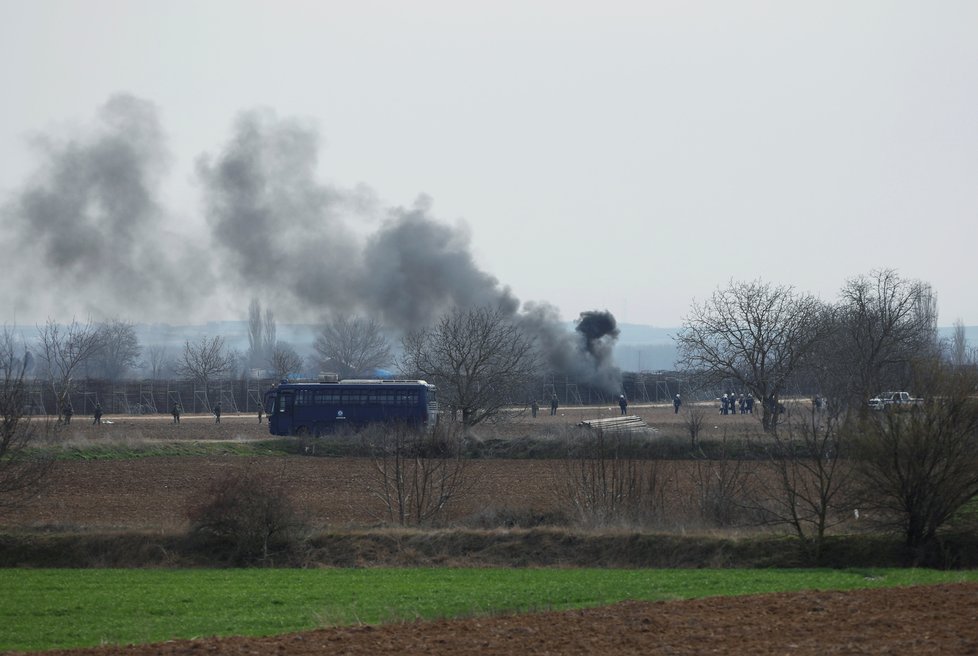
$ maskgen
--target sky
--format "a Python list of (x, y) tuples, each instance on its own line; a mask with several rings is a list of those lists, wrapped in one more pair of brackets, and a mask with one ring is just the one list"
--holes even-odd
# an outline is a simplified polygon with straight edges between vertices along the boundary
[(1, 322), (25, 323), (95, 313), (146, 321), (242, 319), (252, 293), (288, 321), (367, 304), (416, 324), (444, 299), (473, 295), (544, 305), (566, 322), (591, 309), (611, 312), (620, 322), (679, 327), (692, 306), (731, 281), (762, 280), (833, 301), (846, 280), (886, 267), (933, 285), (942, 324), (978, 325), (974, 258), (978, 241), (978, 5), (971, 1), (665, 2), (575, 1), (416, 2), (0, 0), (0, 246), (14, 274), (0, 277)]

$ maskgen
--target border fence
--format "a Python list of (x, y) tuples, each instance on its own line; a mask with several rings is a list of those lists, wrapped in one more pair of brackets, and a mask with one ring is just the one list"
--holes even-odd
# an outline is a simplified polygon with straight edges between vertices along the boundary
[[(175, 402), (187, 413), (210, 413), (215, 405), (220, 401), (223, 413), (257, 413), (265, 393), (278, 380), (266, 379), (241, 379), (214, 381), (204, 385), (192, 381), (172, 380), (109, 381), (87, 379), (73, 382), (68, 397), (75, 415), (92, 414), (96, 404), (100, 404), (104, 413), (134, 415), (169, 414)], [(30, 381), (27, 414), (59, 414), (58, 396), (49, 381)]]
[[(72, 382), (69, 397), (74, 413), (81, 415), (92, 414), (97, 403), (105, 413), (130, 415), (169, 414), (174, 404), (179, 404), (185, 413), (210, 413), (216, 403), (220, 402), (224, 413), (257, 413), (265, 394), (279, 380), (268, 378), (214, 380), (206, 385), (192, 381), (172, 380), (111, 381), (88, 379)], [(547, 402), (555, 393), (562, 405), (589, 405), (613, 403), (622, 392), (633, 403), (669, 402), (676, 393), (685, 392), (686, 381), (676, 372), (631, 373), (625, 371), (621, 376), (620, 389), (612, 390), (606, 387), (557, 375), (540, 376), (525, 399), (513, 398), (513, 404), (530, 403), (535, 395), (540, 402)], [(58, 396), (49, 381), (30, 381), (27, 414), (59, 414)]]

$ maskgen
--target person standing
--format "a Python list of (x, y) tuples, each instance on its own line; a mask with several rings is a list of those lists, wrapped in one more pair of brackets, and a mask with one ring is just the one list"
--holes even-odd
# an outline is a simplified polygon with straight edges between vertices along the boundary
[(622, 394), (619, 398), (618, 402), (621, 410), (621, 415), (625, 415), (627, 410), (628, 403), (626, 397)]
[(258, 423), (260, 424), (262, 423), (263, 413), (263, 406), (260, 402), (258, 405)]
[(215, 406), (213, 411), (215, 416), (215, 423), (220, 423), (221, 415), (221, 405), (219, 401)]
[(533, 418), (536, 418), (539, 409), (539, 405), (536, 399), (534, 399), (531, 404), (531, 413)]
[(550, 415), (554, 417), (557, 413), (558, 406), (559, 404), (557, 395), (554, 393), (552, 396), (550, 404)]
[(93, 421), (93, 425), (101, 424), (101, 418), (103, 413), (101, 405), (97, 401), (94, 411), (93, 417), (94, 417)]
[(682, 404), (681, 398), (679, 393), (677, 393), (674, 398), (673, 404), (674, 406), (674, 414), (678, 414), (679, 411)]
[(180, 419), (181, 409), (180, 404), (175, 402), (173, 405), (171, 410), (173, 418), (173, 424), (180, 424)]
[(73, 414), (73, 408), (69, 400), (65, 405), (63, 410), (64, 422), (65, 425), (69, 425), (71, 418)]

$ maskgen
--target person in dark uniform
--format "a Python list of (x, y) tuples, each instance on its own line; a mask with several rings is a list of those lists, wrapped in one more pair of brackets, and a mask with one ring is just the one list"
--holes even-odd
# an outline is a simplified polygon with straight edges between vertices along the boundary
[(622, 394), (619, 398), (618, 402), (621, 410), (621, 415), (625, 415), (627, 410), (628, 403), (626, 397)]
[(65, 404), (63, 412), (64, 420), (64, 424), (66, 425), (70, 424), (70, 421), (73, 414), (73, 408), (70, 401)]
[(539, 409), (539, 405), (536, 399), (534, 399), (531, 404), (531, 413), (533, 418), (537, 417), (537, 414)]
[(258, 405), (258, 423), (261, 424), (262, 422), (263, 415), (264, 413), (263, 406), (260, 402)]
[(101, 405), (97, 402), (94, 410), (93, 417), (94, 417), (93, 421), (93, 425), (101, 424), (101, 418), (103, 413)]
[(680, 394), (677, 393), (674, 398), (673, 404), (674, 406), (674, 414), (678, 414), (679, 411), (682, 404), (681, 397), (680, 399)]
[(554, 393), (552, 396), (550, 404), (550, 415), (554, 417), (557, 413), (558, 406), (559, 404), (557, 395)]
[(221, 406), (220, 402), (215, 405), (215, 406), (213, 411), (215, 416), (215, 423), (220, 423), (221, 415)]
[(171, 411), (173, 418), (173, 424), (179, 424), (180, 420), (181, 408), (179, 403), (174, 403)]

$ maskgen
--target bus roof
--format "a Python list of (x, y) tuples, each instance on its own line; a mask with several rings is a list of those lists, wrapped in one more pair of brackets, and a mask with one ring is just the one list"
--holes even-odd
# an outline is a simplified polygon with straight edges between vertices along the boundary
[(306, 380), (282, 380), (278, 386), (293, 385), (316, 385), (331, 386), (347, 384), (354, 385), (417, 385), (432, 386), (424, 380), (414, 379), (345, 379), (338, 381)]
[(340, 384), (409, 384), (428, 385), (427, 381), (415, 379), (413, 380), (403, 379), (345, 379), (340, 381)]

